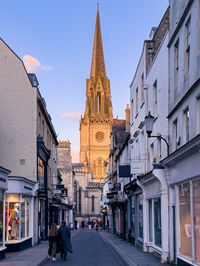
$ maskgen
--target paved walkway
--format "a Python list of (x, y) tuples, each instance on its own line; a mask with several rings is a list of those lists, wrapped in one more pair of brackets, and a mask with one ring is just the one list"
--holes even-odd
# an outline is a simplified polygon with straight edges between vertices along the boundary
[(52, 262), (50, 259), (47, 266), (65, 266), (63, 265), (74, 266), (125, 266), (120, 260), (116, 253), (111, 250), (100, 236), (99, 233), (94, 230), (89, 231), (87, 228), (83, 230), (79, 230), (81, 231), (72, 239), (73, 253), (67, 255), (67, 261), (61, 260), (59, 253), (56, 257), (56, 262)]
[[(6, 254), (6, 259), (2, 260), (0, 260), (0, 266), (38, 266), (45, 265), (48, 261), (48, 257), (47, 259), (48, 253), (48, 241), (44, 241), (44, 242), (32, 247), (19, 252), (15, 252), (9, 253)], [(76, 234), (80, 231), (72, 231), (72, 239)]]
[(152, 254), (150, 253), (146, 253), (141, 250), (138, 248), (122, 240), (116, 236), (111, 233), (110, 233), (103, 231), (99, 231), (99, 235), (105, 242), (111, 248), (116, 251), (123, 261), (124, 265), (131, 266), (164, 266), (168, 265), (169, 266), (169, 264), (162, 264), (159, 259)]

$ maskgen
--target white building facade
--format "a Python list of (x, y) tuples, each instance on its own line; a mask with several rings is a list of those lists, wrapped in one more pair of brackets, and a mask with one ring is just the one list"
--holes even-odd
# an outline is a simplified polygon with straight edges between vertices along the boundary
[(168, 114), (169, 124), (169, 130), (170, 156), (161, 163), (167, 170), (167, 176), (169, 177), (170, 227), (170, 260), (175, 262), (179, 265), (200, 265), (200, 198), (199, 194), (200, 188), (200, 165), (199, 161), (200, 157), (199, 149), (200, 141), (200, 18), (200, 1), (193, 1), (189, 0), (175, 1), (170, 1), (170, 27), (169, 50), (169, 110)]
[[(127, 192), (132, 198), (130, 203), (131, 207), (132, 222), (131, 233), (135, 245), (142, 247), (145, 252), (153, 252), (160, 256), (162, 262), (167, 262), (169, 253), (168, 242), (168, 219), (166, 219), (168, 207), (168, 188), (165, 177), (161, 178), (157, 173), (155, 169), (160, 161), (167, 156), (168, 147), (161, 137), (168, 142), (168, 123), (167, 119), (168, 109), (168, 61), (169, 21), (169, 8), (168, 8), (159, 24), (158, 28), (152, 28), (151, 39), (144, 42), (142, 54), (134, 77), (130, 87), (131, 117), (131, 138), (130, 143), (131, 147), (131, 170), (132, 180), (126, 187)], [(150, 111), (154, 118), (154, 124), (153, 131), (149, 139), (146, 133), (145, 118)]]

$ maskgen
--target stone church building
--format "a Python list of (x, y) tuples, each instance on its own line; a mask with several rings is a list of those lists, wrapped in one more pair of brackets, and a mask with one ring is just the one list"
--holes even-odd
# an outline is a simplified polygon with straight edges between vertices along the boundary
[(113, 120), (110, 86), (110, 82), (106, 75), (106, 71), (104, 57), (100, 23), (99, 8), (98, 4), (97, 11), (94, 41), (90, 77), (86, 81), (86, 99), (85, 112), (80, 122), (80, 163), (71, 164), (71, 152), (70, 143), (67, 142), (67, 145), (63, 145), (63, 141), (58, 147), (58, 158), (60, 158), (60, 170), (69, 193), (70, 199), (74, 201), (73, 206), (73, 218), (79, 221), (97, 218), (99, 221), (101, 218), (101, 209), (100, 202), (102, 198), (103, 187), (103, 183), (106, 176), (106, 171), (105, 162), (108, 160), (110, 148), (110, 136)]
[(90, 77), (86, 81), (86, 99), (85, 112), (80, 122), (80, 164), (74, 164), (74, 175), (75, 180), (74, 187), (74, 197), (76, 204), (75, 209), (77, 220), (86, 219), (91, 219), (100, 217), (101, 210), (100, 203), (102, 196), (103, 182), (106, 176), (106, 169), (104, 162), (108, 160), (110, 143), (110, 135), (113, 119), (110, 86), (110, 82), (106, 74), (100, 23), (99, 8), (98, 4), (97, 11), (93, 50)]

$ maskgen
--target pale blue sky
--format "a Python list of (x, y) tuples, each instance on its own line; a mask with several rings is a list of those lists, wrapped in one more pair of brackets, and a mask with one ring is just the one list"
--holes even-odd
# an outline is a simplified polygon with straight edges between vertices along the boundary
[[(36, 74), (39, 82), (42, 95), (46, 100), (48, 112), (50, 113), (59, 140), (70, 140), (72, 146), (72, 150), (79, 151), (79, 121), (61, 117), (62, 113), (84, 113), (86, 82), (86, 78), (89, 78), (96, 16), (97, 4), (97, 0), (14, 0), (1, 1), (0, 32), (0, 36), (15, 52), (22, 59), (26, 55), (36, 58), (39, 62), (36, 61), (37, 67), (32, 70), (37, 70)], [(114, 117), (118, 116), (124, 119), (126, 105), (129, 101), (130, 90), (129, 86), (131, 82), (141, 54), (144, 39), (148, 39), (152, 27), (158, 25), (164, 13), (168, 6), (168, 0), (100, 0), (100, 15), (102, 35), (107, 75), (111, 83), (111, 91)]]

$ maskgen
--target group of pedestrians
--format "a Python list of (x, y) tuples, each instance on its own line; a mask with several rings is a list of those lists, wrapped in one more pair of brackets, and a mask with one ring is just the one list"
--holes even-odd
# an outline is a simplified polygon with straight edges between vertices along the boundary
[(71, 242), (71, 233), (65, 221), (62, 221), (60, 226), (58, 230), (57, 227), (57, 225), (53, 223), (51, 226), (49, 233), (49, 243), (48, 258), (51, 259), (52, 257), (52, 261), (56, 261), (56, 254), (59, 253), (60, 253), (61, 259), (62, 257), (65, 261), (67, 258), (67, 254), (68, 252), (72, 253), (73, 252)]
[[(97, 220), (92, 220), (91, 222), (90, 218), (87, 223), (89, 230), (93, 229), (95, 226), (96, 231), (98, 231), (99, 226), (102, 227), (103, 223), (101, 220), (100, 222), (96, 219)], [(84, 229), (85, 227), (85, 222), (83, 219), (81, 222), (81, 228)]]

